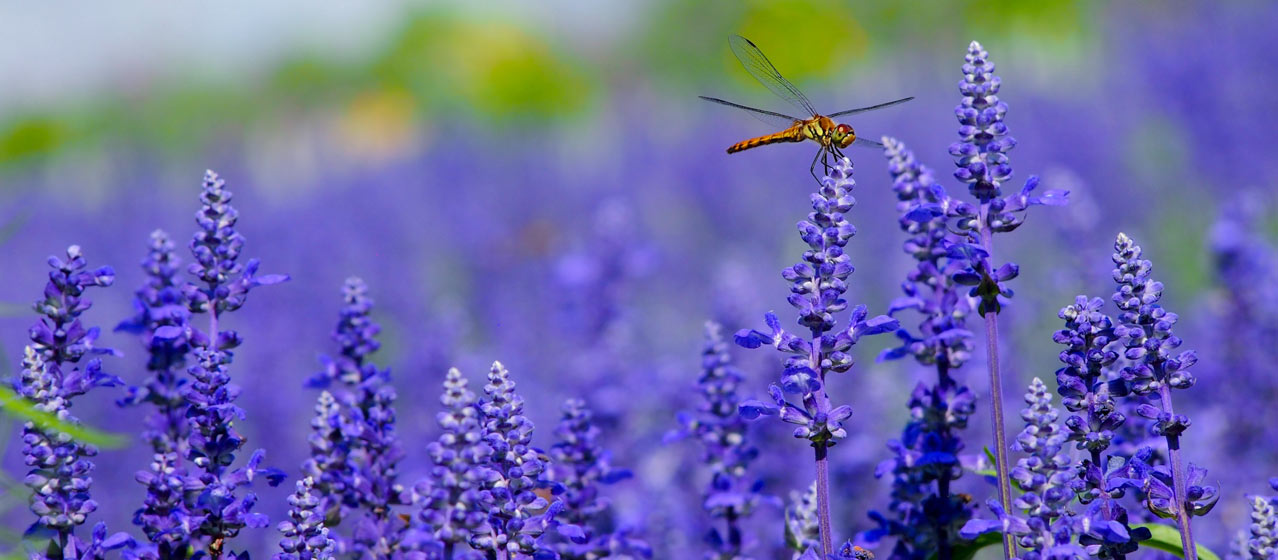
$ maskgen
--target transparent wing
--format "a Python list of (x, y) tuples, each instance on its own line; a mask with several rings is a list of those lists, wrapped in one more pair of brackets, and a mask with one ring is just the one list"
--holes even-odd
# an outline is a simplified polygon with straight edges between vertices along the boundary
[(752, 76), (775, 94), (801, 109), (811, 116), (818, 116), (817, 112), (810, 101), (790, 82), (782, 76), (756, 45), (747, 39), (738, 35), (733, 35), (728, 38), (730, 46), (734, 54)]
[(744, 110), (765, 123), (781, 127), (788, 127), (801, 120), (791, 116), (783, 114), (750, 107), (720, 99), (706, 96), (699, 96), (701, 99), (719, 104)]
[(852, 145), (856, 146), (879, 149), (885, 149), (886, 147), (882, 143), (857, 136), (853, 141)]
[(828, 116), (832, 118), (836, 117), (856, 114), (892, 106), (912, 100), (915, 97), (911, 96), (871, 106), (847, 110), (830, 114)]

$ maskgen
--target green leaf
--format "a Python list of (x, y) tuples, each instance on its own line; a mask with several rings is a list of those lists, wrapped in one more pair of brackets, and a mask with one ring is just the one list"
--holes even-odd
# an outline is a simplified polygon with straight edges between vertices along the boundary
[(36, 409), (32, 403), (24, 399), (15, 393), (9, 387), (0, 386), (0, 408), (6, 414), (33, 422), (41, 429), (64, 433), (76, 440), (103, 448), (110, 449), (123, 448), (128, 442), (127, 438), (119, 434), (108, 433), (84, 426), (71, 423), (61, 420), (53, 414)]
[[(1147, 547), (1171, 553), (1183, 559), (1184, 554), (1178, 529), (1171, 526), (1155, 523), (1132, 525), (1131, 529), (1148, 528), (1153, 536), (1149, 539), (1140, 543), (1141, 547)], [(1220, 560), (1214, 552), (1202, 545), (1196, 545), (1199, 560)]]
[(990, 462), (994, 469), (997, 470), (997, 461), (995, 456), (988, 446), (984, 446), (984, 452), (987, 458)]
[[(1002, 540), (1002, 533), (995, 532), (980, 535), (976, 539), (969, 541), (962, 541), (955, 544), (952, 550), (952, 560), (972, 560), (980, 550), (992, 546), (1001, 546)], [(937, 553), (934, 552), (929, 556), (929, 560), (937, 560)]]

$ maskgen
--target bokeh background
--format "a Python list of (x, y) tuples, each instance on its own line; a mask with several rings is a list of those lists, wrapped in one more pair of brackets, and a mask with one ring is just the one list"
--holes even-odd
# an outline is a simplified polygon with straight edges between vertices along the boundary
[[(118, 283), (99, 293), (88, 321), (108, 330), (128, 315), (148, 235), (156, 227), (188, 239), (203, 171), (217, 169), (235, 192), (247, 253), (293, 281), (258, 292), (227, 321), (246, 338), (231, 373), (242, 387), (249, 447), (266, 447), (270, 462), (294, 475), (303, 459), (315, 393), (301, 386), (331, 343), (343, 278), (357, 274), (369, 282), (385, 332), (377, 362), (391, 368), (399, 392), (406, 481), (421, 475), (443, 372), (456, 364), (477, 384), (494, 358), (505, 362), (519, 384), (545, 446), (563, 398), (584, 396), (604, 420), (606, 442), (637, 478), (611, 488), (619, 517), (648, 531), (660, 558), (690, 558), (707, 521), (698, 506), (705, 479), (694, 443), (660, 444), (677, 410), (694, 406), (703, 321), (713, 318), (732, 330), (759, 325), (766, 310), (789, 314), (779, 270), (802, 251), (792, 226), (808, 209), (810, 146), (779, 146), (726, 157), (724, 146), (770, 130), (743, 114), (695, 99), (701, 93), (785, 112), (792, 110), (749, 78), (726, 47), (731, 32), (750, 37), (826, 112), (914, 94), (915, 101), (852, 121), (862, 136), (897, 136), (947, 179), (963, 51), (974, 38), (988, 49), (1002, 76), (1017, 178), (1039, 174), (1048, 187), (1072, 190), (1070, 207), (1034, 210), (1027, 226), (1001, 240), (1002, 254), (1022, 265), (1005, 333), (1010, 408), (1032, 376), (1054, 378), (1056, 311), (1079, 293), (1109, 296), (1112, 237), (1123, 230), (1145, 245), (1188, 346), (1200, 350), (1199, 385), (1177, 401), (1194, 419), (1186, 450), (1223, 487), (1222, 503), (1203, 524), (1200, 539), (1220, 552), (1247, 520), (1242, 495), (1266, 490), (1265, 477), (1278, 475), (1275, 357), (1278, 327), (1274, 260), (1278, 77), (1272, 65), (1278, 6), (1271, 2), (1005, 2), (859, 3), (810, 0), (782, 3), (409, 2), (236, 2), (215, 7), (137, 2), (68, 6), (4, 3), (0, 11), (0, 238), (0, 374), (16, 368), (49, 256), (80, 243), (92, 265), (114, 265)], [(830, 388), (856, 409), (850, 440), (834, 450), (841, 539), (870, 527), (865, 512), (885, 505), (886, 485), (871, 474), (906, 418), (905, 401), (920, 371), (872, 360), (890, 339), (863, 343), (860, 365)], [(854, 149), (858, 180), (852, 299), (883, 312), (908, 268), (882, 154)], [(112, 529), (128, 529), (143, 492), (131, 474), (147, 464), (142, 444), (102, 453), (93, 490)], [(775, 421), (755, 426), (764, 454), (757, 471), (780, 498), (809, 484), (808, 450)], [(4, 458), (4, 548), (28, 523), (18, 442), (10, 436)], [(76, 402), (77, 415), (98, 428), (130, 434), (143, 411), (116, 409), (109, 389)], [(779, 371), (771, 352), (735, 352), (753, 393), (760, 396)], [(138, 340), (109, 332), (104, 342), (127, 353), (108, 368), (133, 383), (144, 377)], [(781, 510), (773, 507), (754, 516), (762, 557), (780, 557)], [(983, 398), (969, 449), (985, 445), (987, 392), (977, 362), (964, 375)], [(240, 538), (255, 555), (272, 551), (275, 531), (257, 529)], [(261, 489), (262, 507), (279, 519), (288, 489)], [(967, 476), (968, 489), (982, 500), (992, 489)]]

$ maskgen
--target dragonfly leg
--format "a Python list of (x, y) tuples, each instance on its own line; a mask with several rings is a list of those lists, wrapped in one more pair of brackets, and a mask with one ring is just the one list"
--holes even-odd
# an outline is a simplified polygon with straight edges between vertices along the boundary
[(828, 161), (828, 157), (831, 151), (823, 149), (822, 154), (821, 160), (824, 168), (825, 173), (828, 177), (832, 168)]
[(817, 175), (815, 171), (815, 167), (822, 154), (824, 153), (824, 149), (820, 149), (814, 157), (811, 163), (810, 168), (810, 173), (819, 184), (821, 180)]

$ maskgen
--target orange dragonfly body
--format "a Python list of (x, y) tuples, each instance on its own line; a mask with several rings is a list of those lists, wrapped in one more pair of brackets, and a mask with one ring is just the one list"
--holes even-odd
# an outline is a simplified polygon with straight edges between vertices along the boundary
[(712, 97), (699, 96), (708, 101), (742, 109), (763, 120), (785, 126), (785, 130), (737, 142), (726, 150), (730, 154), (761, 146), (778, 143), (814, 141), (821, 146), (810, 166), (810, 171), (816, 179), (815, 165), (820, 161), (828, 173), (829, 167), (828, 156), (843, 157), (842, 149), (852, 145), (882, 148), (880, 143), (859, 137), (850, 125), (836, 122), (833, 118), (861, 113), (906, 102), (914, 98), (908, 97), (880, 104), (832, 113), (827, 116), (819, 114), (805, 95), (781, 75), (754, 43), (738, 35), (729, 37), (729, 44), (734, 54), (750, 74), (771, 91), (805, 112), (809, 117), (800, 118), (780, 113), (754, 108)]

